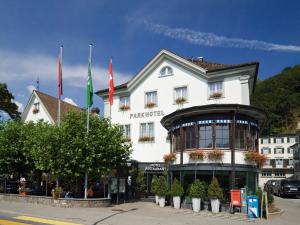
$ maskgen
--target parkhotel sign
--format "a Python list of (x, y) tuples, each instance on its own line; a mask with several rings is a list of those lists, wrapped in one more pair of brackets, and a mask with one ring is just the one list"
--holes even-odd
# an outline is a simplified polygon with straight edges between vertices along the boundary
[(165, 115), (163, 111), (164, 110), (160, 110), (160, 111), (143, 112), (139, 113), (131, 113), (130, 115), (130, 119), (144, 118), (151, 117), (156, 117), (163, 116)]

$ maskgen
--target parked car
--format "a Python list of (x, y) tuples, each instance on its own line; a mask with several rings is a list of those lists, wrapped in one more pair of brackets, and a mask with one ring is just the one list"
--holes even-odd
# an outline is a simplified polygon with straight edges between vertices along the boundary
[(274, 193), (274, 189), (276, 181), (277, 180), (268, 180), (264, 186), (264, 190), (270, 192), (272, 195)]
[(279, 192), (281, 184), (281, 181), (283, 180), (276, 180), (274, 185), (273, 188), (273, 194), (277, 196), (279, 196)]
[(300, 196), (300, 180), (292, 179), (283, 179), (285, 180), (281, 180), (280, 185), (278, 192), (278, 196), (284, 197), (288, 196), (297, 197), (295, 196)]

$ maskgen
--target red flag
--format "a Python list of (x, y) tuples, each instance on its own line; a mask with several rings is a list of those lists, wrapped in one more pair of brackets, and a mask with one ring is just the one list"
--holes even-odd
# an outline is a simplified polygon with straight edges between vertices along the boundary
[(62, 48), (61, 48), (59, 57), (58, 68), (58, 97), (60, 98), (63, 93), (62, 86), (62, 58), (61, 53), (62, 55)]
[(113, 76), (112, 61), (112, 57), (110, 60), (109, 71), (110, 75), (109, 82), (109, 100), (111, 106), (113, 103), (114, 86)]

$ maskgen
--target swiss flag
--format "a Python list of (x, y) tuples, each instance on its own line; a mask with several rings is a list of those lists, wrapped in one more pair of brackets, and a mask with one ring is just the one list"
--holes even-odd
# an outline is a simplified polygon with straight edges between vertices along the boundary
[(109, 76), (110, 76), (109, 81), (109, 102), (111, 106), (113, 103), (114, 86), (113, 75), (112, 62), (112, 58), (110, 58), (109, 73), (110, 73)]

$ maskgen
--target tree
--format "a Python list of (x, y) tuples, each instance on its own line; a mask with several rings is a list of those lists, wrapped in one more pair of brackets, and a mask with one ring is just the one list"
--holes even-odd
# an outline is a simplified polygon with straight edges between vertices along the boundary
[(8, 91), (7, 86), (6, 84), (2, 83), (0, 83), (0, 110), (6, 112), (12, 119), (16, 119), (20, 118), (20, 112), (18, 112), (18, 106), (13, 102), (14, 98), (14, 96)]

